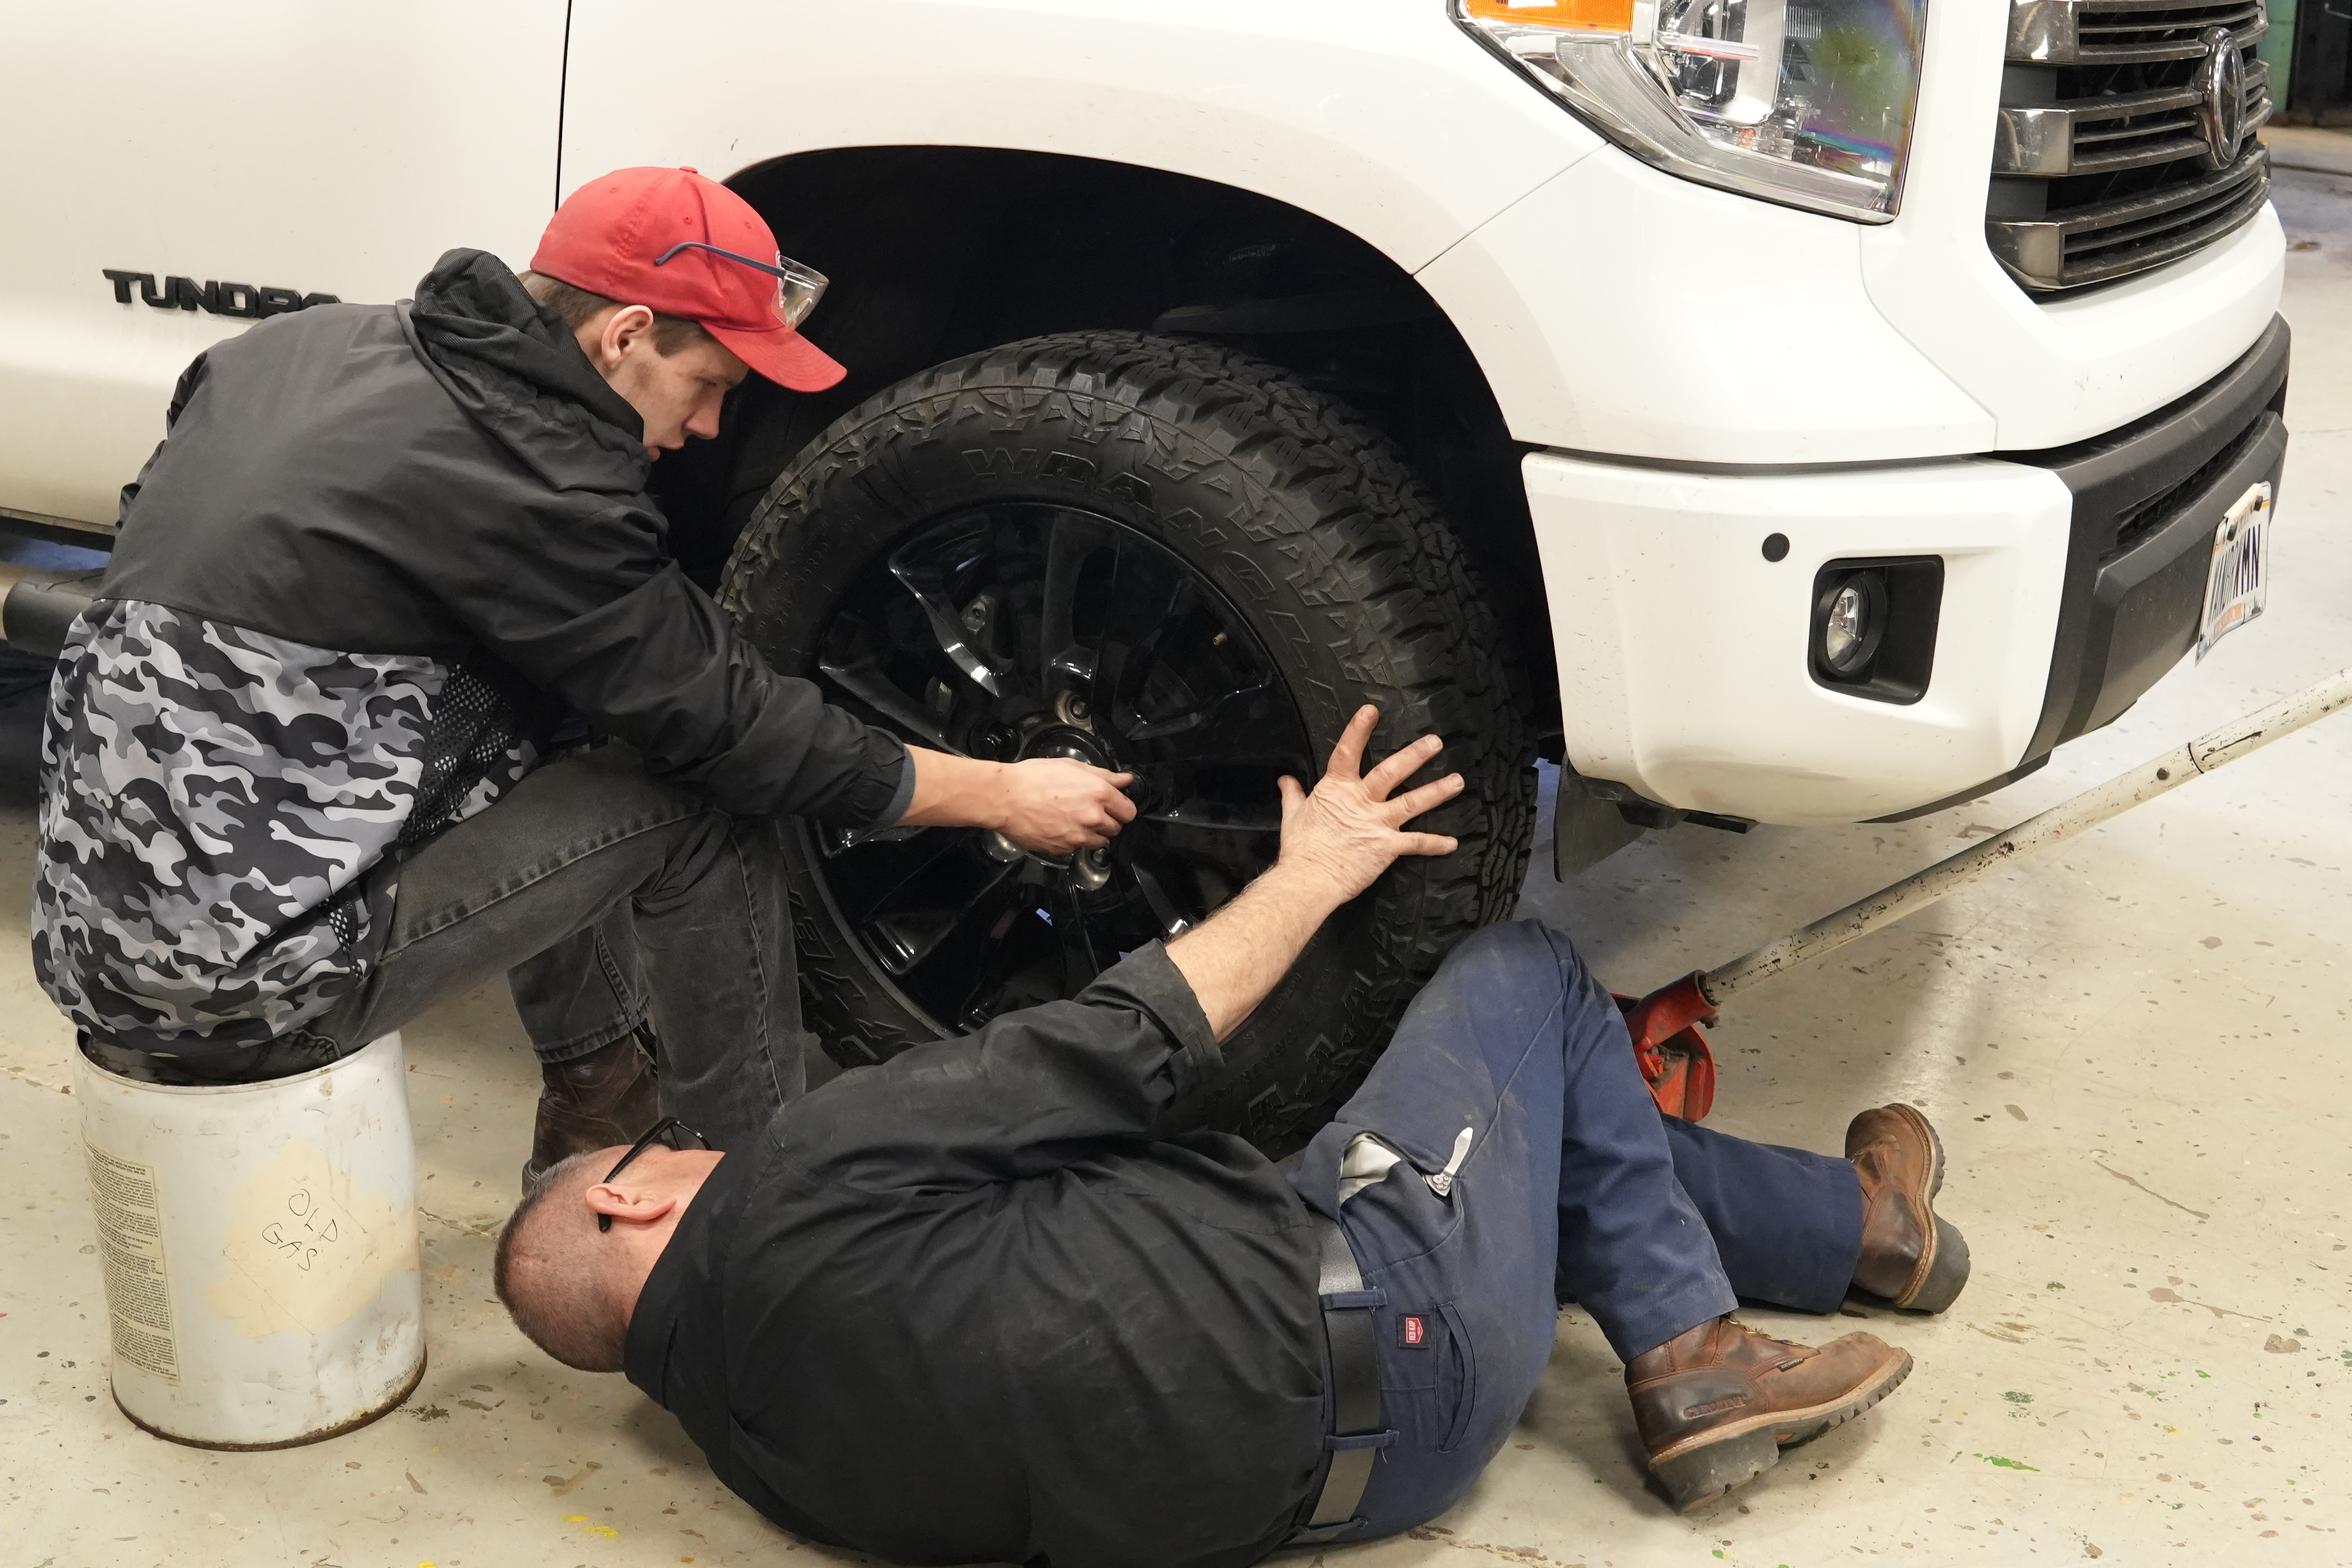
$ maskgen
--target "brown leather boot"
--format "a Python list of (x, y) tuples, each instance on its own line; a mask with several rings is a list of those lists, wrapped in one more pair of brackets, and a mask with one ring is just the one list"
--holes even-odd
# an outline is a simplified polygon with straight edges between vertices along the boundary
[(1900, 1309), (1937, 1313), (1948, 1307), (1966, 1284), (1970, 1268), (1968, 1246), (1958, 1229), (1934, 1213), (1931, 1203), (1942, 1184), (1944, 1157), (1939, 1139), (1923, 1114), (1911, 1105), (1898, 1103), (1863, 1112), (1849, 1124), (1845, 1150), (1860, 1178), (1864, 1204), (1863, 1243), (1853, 1275), (1853, 1286)]
[(522, 1188), (527, 1194), (553, 1166), (574, 1153), (634, 1142), (658, 1120), (657, 1077), (647, 1046), (650, 1027), (643, 1027), (580, 1058), (556, 1064), (542, 1064), (543, 1085), (537, 1111), (531, 1155), (522, 1173)]
[(1678, 1511), (1690, 1512), (1776, 1465), (1780, 1449), (1807, 1441), (1869, 1409), (1902, 1382), (1913, 1365), (1910, 1354), (1865, 1332), (1848, 1333), (1818, 1350), (1763, 1336), (1727, 1316), (1707, 1321), (1635, 1358), (1624, 1368), (1627, 1388), (1653, 1476)]

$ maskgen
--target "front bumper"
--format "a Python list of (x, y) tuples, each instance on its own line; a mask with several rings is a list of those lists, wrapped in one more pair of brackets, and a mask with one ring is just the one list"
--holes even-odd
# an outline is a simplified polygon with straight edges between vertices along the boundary
[(2292, 339), (2284, 319), (2274, 319), (2253, 347), (2218, 377), (2179, 402), (2108, 436), (2053, 451), (2008, 454), (2010, 460), (2044, 468), (2061, 479), (2074, 497), (2066, 577), (2042, 711), (2021, 763), (2035, 764), (2055, 746), (2116, 719), (2195, 645), (2214, 531), (2223, 511), (2255, 482), (2279, 483), (2288, 436), (2284, 417)]
[[(1735, 472), (1603, 462), (1539, 451), (1523, 460), (1559, 658), (1568, 759), (1579, 773), (1672, 807), (1785, 824), (1841, 823), (1901, 815), (1984, 790), (2037, 763), (2053, 746), (2114, 719), (2194, 645), (2212, 532), (2223, 509), (2256, 479), (2276, 481), (2284, 447), (2285, 325), (2275, 321), (2242, 359), (2178, 403), (2107, 436), (2070, 448), (1898, 466)], [(1942, 560), (1943, 585), (1929, 679), (1916, 702), (1877, 700), (1817, 682), (1808, 658), (1817, 573), (1832, 561), (1932, 557)], [(1788, 541), (1783, 559), (1768, 560), (1762, 546), (1775, 533)]]

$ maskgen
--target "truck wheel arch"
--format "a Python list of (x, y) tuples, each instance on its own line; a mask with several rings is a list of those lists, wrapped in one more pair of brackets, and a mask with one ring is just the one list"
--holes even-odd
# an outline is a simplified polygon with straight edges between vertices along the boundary
[(737, 397), (721, 438), (673, 456), (656, 471), (681, 561), (700, 578), (712, 582), (751, 510), (790, 458), (848, 407), (911, 374), (956, 357), (1039, 334), (1103, 329), (1189, 332), (1246, 350), (1347, 399), (1398, 442), (1440, 500), (1522, 646), (1540, 734), (1558, 732), (1554, 667), (1517, 444), (1476, 360), (1440, 306), (1397, 263), (1347, 230), (1301, 208), (1231, 185), (1152, 168), (1064, 154), (972, 146), (862, 146), (799, 153), (744, 167), (726, 182), (767, 218), (783, 252), (826, 272), (833, 284), (808, 327), (811, 337), (850, 369), (843, 385), (820, 395), (793, 395), (753, 380)]

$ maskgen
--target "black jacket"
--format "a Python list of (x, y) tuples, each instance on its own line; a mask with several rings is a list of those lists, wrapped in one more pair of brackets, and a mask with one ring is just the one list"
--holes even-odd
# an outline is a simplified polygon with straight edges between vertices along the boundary
[(257, 1043), (325, 1012), (372, 963), (387, 913), (371, 893), (370, 871), (492, 802), (540, 760), (554, 720), (568, 707), (635, 746), (657, 775), (706, 788), (719, 807), (741, 814), (804, 813), (857, 827), (896, 818), (912, 783), (903, 745), (824, 703), (812, 684), (777, 675), (669, 557), (635, 413), (598, 374), (562, 323), (493, 256), (453, 250), (400, 306), (327, 306), (274, 319), (208, 351), (181, 378), (165, 440), (125, 495), (119, 542), (98, 600), (77, 624), (54, 689), (35, 951), (43, 984), (78, 1024), (121, 1043), (160, 1050)]
[(723, 1481), (772, 1519), (803, 1536), (908, 1563), (1044, 1561), (1055, 1568), (1240, 1568), (1284, 1542), (1316, 1478), (1327, 1426), (1316, 1242), (1306, 1206), (1270, 1163), (1237, 1136), (1179, 1129), (1171, 1115), (1223, 1070), (1222, 1057), (1190, 986), (1155, 942), (1103, 973), (1077, 997), (1004, 1015), (973, 1037), (933, 1043), (847, 1074), (782, 1110), (761, 1140), (719, 1162), (647, 1279), (626, 1334), (627, 1376), (678, 1417)]

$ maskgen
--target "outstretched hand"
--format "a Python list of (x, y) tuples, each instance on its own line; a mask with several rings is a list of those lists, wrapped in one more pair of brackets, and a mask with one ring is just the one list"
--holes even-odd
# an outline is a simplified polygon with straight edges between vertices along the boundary
[(1399, 856), (1451, 854), (1458, 841), (1449, 836), (1404, 830), (1403, 824), (1460, 795), (1465, 781), (1455, 773), (1391, 799), (1389, 795), (1442, 749), (1437, 736), (1426, 736), (1399, 750), (1366, 774), (1360, 772), (1364, 751), (1380, 715), (1376, 707), (1360, 708), (1334, 746), (1326, 773), (1310, 793), (1286, 775), (1279, 781), (1283, 810), (1281, 845), (1277, 863), (1206, 920), (1169, 942), (1166, 955), (1188, 982), (1214, 1036), (1223, 1040), (1265, 1000), (1334, 910), (1364, 891)]
[(1440, 738), (1428, 734), (1403, 747), (1365, 773), (1360, 772), (1364, 752), (1379, 717), (1379, 709), (1368, 704), (1359, 710), (1333, 748), (1326, 772), (1310, 794), (1288, 775), (1279, 781), (1283, 812), (1279, 866), (1285, 869), (1314, 873), (1329, 880), (1339, 902), (1358, 897), (1401, 855), (1448, 855), (1459, 846), (1450, 836), (1403, 830), (1403, 824), (1460, 795), (1465, 781), (1454, 773), (1390, 799), (1391, 793), (1443, 749)]

